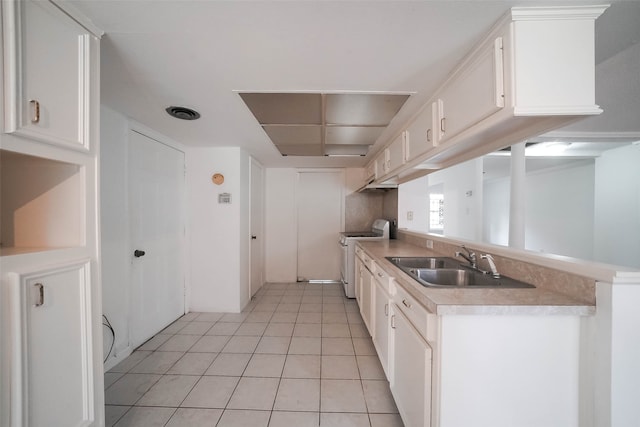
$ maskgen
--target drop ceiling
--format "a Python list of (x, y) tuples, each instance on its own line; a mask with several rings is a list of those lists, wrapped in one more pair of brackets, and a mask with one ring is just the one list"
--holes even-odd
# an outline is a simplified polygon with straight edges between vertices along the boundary
[[(184, 145), (194, 147), (241, 147), (268, 167), (322, 167), (363, 166), (418, 110), (458, 62), (511, 6), (561, 4), (556, 1), (394, 1), (315, 1), (135, 0), (76, 0), (69, 2), (106, 32), (101, 45), (101, 100), (103, 104)], [(326, 97), (326, 115), (321, 122), (286, 129), (268, 117), (259, 120), (240, 94), (269, 93), (304, 93)], [(385, 127), (376, 121), (366, 125), (335, 121), (341, 126), (333, 126), (329, 94), (412, 94)], [(596, 61), (601, 62), (640, 40), (640, 2), (616, 1), (596, 23)], [(365, 157), (326, 157), (327, 146), (342, 147), (370, 146)], [(200, 119), (186, 122), (169, 117), (164, 110), (171, 105), (190, 107), (202, 114)], [(294, 147), (284, 157), (272, 140)], [(314, 101), (316, 115), (323, 112), (323, 106)], [(295, 108), (290, 117), (303, 113)], [(316, 141), (307, 147), (300, 141)], [(374, 117), (366, 112), (364, 119)]]
[(301, 93), (240, 93), (240, 96), (277, 149), (284, 156), (365, 156), (371, 147), (396, 115), (409, 96), (405, 94)]

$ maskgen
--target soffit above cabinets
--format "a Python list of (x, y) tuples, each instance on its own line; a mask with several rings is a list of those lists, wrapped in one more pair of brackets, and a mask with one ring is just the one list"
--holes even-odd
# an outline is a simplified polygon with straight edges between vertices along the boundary
[(283, 156), (364, 156), (400, 110), (410, 95), (406, 94), (325, 93), (240, 93), (240, 96), (270, 139)]

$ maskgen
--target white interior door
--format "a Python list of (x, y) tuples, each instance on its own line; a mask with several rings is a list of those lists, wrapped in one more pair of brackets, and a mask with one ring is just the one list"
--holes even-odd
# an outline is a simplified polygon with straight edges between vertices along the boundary
[(251, 198), (250, 202), (251, 210), (251, 222), (250, 226), (251, 232), (250, 279), (252, 296), (259, 290), (263, 283), (264, 259), (264, 175), (263, 168), (253, 157), (251, 160)]
[(184, 201), (184, 153), (150, 138), (135, 131), (129, 131), (129, 196), (131, 223), (132, 292), (131, 297), (131, 342), (134, 347), (138, 346), (184, 313), (184, 262), (183, 253), (184, 219), (183, 211)]
[(302, 171), (298, 173), (297, 193), (297, 222), (298, 226), (297, 241), (297, 277), (299, 281), (310, 280), (340, 280), (340, 251), (337, 243), (338, 239), (338, 233), (343, 230), (344, 219), (343, 204), (344, 172), (340, 170), (334, 171)]

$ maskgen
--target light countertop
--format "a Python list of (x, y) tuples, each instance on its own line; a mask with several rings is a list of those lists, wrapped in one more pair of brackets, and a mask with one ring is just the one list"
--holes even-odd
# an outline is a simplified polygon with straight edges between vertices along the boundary
[(422, 286), (408, 275), (384, 258), (392, 256), (443, 256), (428, 249), (397, 240), (386, 241), (359, 241), (358, 243), (376, 262), (383, 269), (390, 275), (395, 278), (397, 283), (415, 298), (431, 312), (439, 315), (466, 314), (527, 315), (564, 315), (585, 316), (595, 314), (595, 306), (565, 294), (541, 287), (517, 289), (457, 288), (430, 288)]

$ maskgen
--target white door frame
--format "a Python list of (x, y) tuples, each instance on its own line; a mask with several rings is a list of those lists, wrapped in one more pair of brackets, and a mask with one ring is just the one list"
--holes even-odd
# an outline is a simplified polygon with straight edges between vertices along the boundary
[[(249, 294), (251, 298), (255, 293), (263, 285), (265, 276), (264, 267), (265, 239), (265, 180), (264, 167), (255, 159), (251, 156), (250, 161), (250, 196), (249, 200), (250, 208), (250, 230), (251, 236), (248, 237), (252, 239), (250, 244), (251, 248), (249, 252)], [(261, 188), (259, 188), (261, 205), (256, 213), (255, 208), (255, 192), (253, 184), (254, 173), (258, 171), (261, 176)], [(254, 271), (256, 261), (259, 265), (259, 286), (254, 289)], [(254, 259), (253, 252), (254, 245), (258, 245), (259, 251), (259, 260)], [(254, 218), (257, 212), (260, 218)], [(256, 224), (258, 229), (253, 229)], [(254, 242), (254, 235), (256, 238)]]

